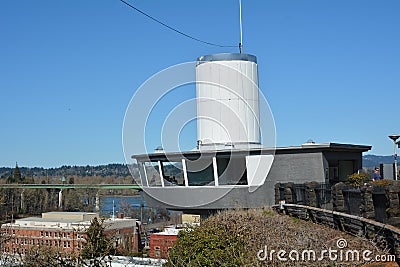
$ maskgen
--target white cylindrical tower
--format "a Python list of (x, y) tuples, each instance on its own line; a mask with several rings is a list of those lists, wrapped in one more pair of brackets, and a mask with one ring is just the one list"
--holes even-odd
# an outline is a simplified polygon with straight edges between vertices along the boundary
[(260, 147), (259, 106), (258, 75), (258, 71), (257, 60), (255, 56), (247, 54), (229, 53), (225, 54), (216, 54), (199, 57), (197, 61), (196, 72), (197, 118), (198, 136), (198, 141), (199, 149), (212, 149), (245, 148)]

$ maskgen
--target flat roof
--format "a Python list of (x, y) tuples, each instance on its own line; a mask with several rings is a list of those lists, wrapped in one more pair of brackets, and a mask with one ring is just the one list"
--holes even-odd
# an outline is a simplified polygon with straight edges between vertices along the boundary
[(257, 59), (256, 56), (250, 54), (238, 53), (220, 53), (218, 54), (214, 54), (206, 55), (198, 57), (197, 61), (197, 65), (208, 62), (217, 61), (234, 61), (232, 60), (241, 61), (247, 61), (257, 63)]
[(54, 218), (50, 218), (32, 217), (26, 217), (28, 218), (16, 219), (16, 222), (22, 221), (27, 222), (51, 222), (68, 223), (73, 223), (84, 222), (84, 221), (79, 219), (61, 218), (56, 219)]
[(53, 214), (58, 215), (56, 214), (65, 215), (97, 215), (97, 213), (93, 212), (65, 212), (57, 211), (54, 211), (50, 212), (46, 212), (41, 214)]
[[(18, 219), (13, 223), (8, 223), (1, 225), (1, 228), (5, 228), (17, 226), (20, 229), (25, 229), (48, 230), (61, 229), (65, 231), (73, 230), (77, 225), (83, 227), (89, 227), (91, 223), (91, 220), (86, 220), (66, 218), (61, 218), (57, 219), (53, 218), (29, 217), (25, 218)], [(111, 219), (111, 218), (104, 221), (104, 224), (107, 230), (121, 229), (126, 228), (135, 227), (137, 220), (135, 219), (121, 218), (117, 218)]]
[(364, 145), (345, 144), (337, 143), (325, 143), (319, 144), (311, 143), (307, 143), (300, 146), (277, 147), (276, 149), (270, 148), (233, 149), (219, 150), (196, 150), (181, 152), (164, 152), (164, 151), (148, 154), (143, 154), (133, 155), (130, 157), (142, 162), (157, 161), (179, 161), (184, 157), (190, 159), (196, 159), (200, 157), (211, 157), (238, 156), (255, 155), (288, 154), (322, 152), (330, 151), (331, 152), (356, 152), (360, 153), (368, 151), (372, 148), (372, 146)]

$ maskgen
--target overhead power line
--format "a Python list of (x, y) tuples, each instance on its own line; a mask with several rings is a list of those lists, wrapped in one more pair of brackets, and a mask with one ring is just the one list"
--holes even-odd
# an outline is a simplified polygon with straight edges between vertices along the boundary
[(199, 39), (187, 34), (168, 25), (159, 20), (144, 12), (124, 0), (119, 0), (124, 4), (138, 12), (152, 20), (175, 32), (193, 40), (209, 45), (219, 47), (239, 47), (236, 45), (225, 45), (217, 44), (209, 42), (202, 40)]

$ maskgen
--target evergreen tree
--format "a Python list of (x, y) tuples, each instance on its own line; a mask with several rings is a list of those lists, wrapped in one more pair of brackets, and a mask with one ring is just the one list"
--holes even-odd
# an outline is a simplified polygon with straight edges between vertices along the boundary
[(18, 182), (22, 181), (22, 176), (17, 163), (16, 164), (16, 168), (15, 166), (13, 177), (14, 175), (14, 179), (18, 184)]
[(81, 254), (82, 259), (92, 259), (106, 256), (114, 253), (113, 244), (113, 240), (107, 236), (106, 236), (104, 231), (105, 227), (103, 224), (103, 220), (99, 221), (96, 217), (91, 221), (91, 224), (85, 232), (86, 236), (86, 242), (82, 249)]
[(6, 181), (7, 184), (12, 184), (16, 182), (13, 176), (14, 175), (9, 175)]
[(27, 184), (34, 184), (35, 182), (34, 183), (34, 178), (31, 176), (29, 171), (27, 171), (26, 176), (24, 178), (24, 183)]

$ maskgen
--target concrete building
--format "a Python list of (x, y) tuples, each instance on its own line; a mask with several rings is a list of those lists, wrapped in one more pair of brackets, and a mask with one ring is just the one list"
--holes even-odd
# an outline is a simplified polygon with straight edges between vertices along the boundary
[(267, 142), (266, 148), (261, 143), (272, 138), (275, 142), (275, 131), (274, 124), (265, 132), (261, 132), (262, 111), (259, 98), (257, 60), (255, 56), (246, 54), (217, 54), (198, 57), (196, 69), (197, 123), (197, 149), (183, 152), (166, 152), (160, 149), (154, 153), (131, 156), (138, 162), (141, 181), (144, 190), (146, 201), (149, 206), (162, 207), (193, 213), (205, 214), (212, 210), (228, 208), (250, 208), (274, 205), (274, 185), (279, 182), (292, 182), (301, 183), (311, 181), (326, 183), (334, 183), (346, 180), (348, 176), (362, 168), (362, 153), (370, 150), (371, 146), (331, 143), (318, 144), (310, 142), (297, 146), (275, 148), (275, 143)]
[[(326, 143), (328, 144), (305, 144), (301, 146), (277, 148), (271, 168), (268, 173), (266, 161), (270, 155), (268, 149), (235, 150), (203, 151), (191, 151), (180, 153), (161, 153), (140, 156), (136, 154), (136, 158), (142, 165), (142, 174), (146, 180), (146, 173), (152, 169), (143, 167), (154, 162), (156, 169), (160, 170), (159, 175), (151, 175), (151, 186), (145, 187), (146, 201), (149, 206), (162, 206), (172, 209), (201, 213), (211, 209), (237, 208), (249, 208), (266, 206), (274, 204), (274, 185), (279, 182), (292, 182), (301, 183), (309, 181), (314, 181), (333, 184), (347, 179), (347, 176), (362, 168), (362, 152), (367, 151), (372, 147), (346, 144)], [(166, 166), (172, 161), (176, 163), (182, 160), (189, 161), (201, 157), (203, 162), (208, 162), (209, 166), (196, 173), (192, 173), (185, 169), (173, 179), (178, 182), (171, 182), (171, 178), (164, 175)], [(227, 160), (235, 163), (226, 170)], [(164, 179), (163, 184), (160, 179)]]
[[(66, 253), (79, 253), (85, 241), (85, 231), (90, 225), (93, 218), (98, 217), (98, 213), (76, 212), (50, 212), (42, 214), (42, 217), (32, 217), (15, 220), (15, 222), (1, 225), (1, 233), (6, 241), (1, 249), (4, 253), (15, 254), (25, 254), (30, 247), (35, 246), (47, 246), (57, 248)], [(104, 221), (105, 230), (105, 234), (113, 237), (116, 249), (126, 250), (133, 252), (138, 252), (140, 241), (140, 235), (138, 231), (137, 221), (134, 219), (108, 219)]]

